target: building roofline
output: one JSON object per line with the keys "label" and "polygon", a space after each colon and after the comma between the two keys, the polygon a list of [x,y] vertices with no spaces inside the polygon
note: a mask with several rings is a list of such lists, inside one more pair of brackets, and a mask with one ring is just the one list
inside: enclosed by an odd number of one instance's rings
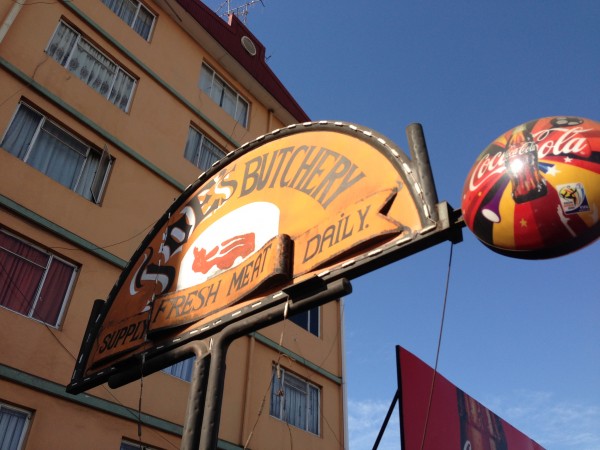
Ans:
{"label": "building roofline", "polygon": [[[179,5],[240,65],[298,122],[305,122],[311,120],[267,64],[265,57],[265,47],[239,19],[236,15],[230,14],[228,23],[221,19],[218,15],[202,2],[198,0],[176,0]],[[242,44],[242,39],[245,36],[251,40],[256,50],[254,55],[250,54]]]}

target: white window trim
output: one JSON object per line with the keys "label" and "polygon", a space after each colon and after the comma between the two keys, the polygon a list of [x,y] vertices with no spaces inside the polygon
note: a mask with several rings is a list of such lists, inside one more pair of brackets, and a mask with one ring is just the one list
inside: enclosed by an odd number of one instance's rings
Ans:
{"label": "white window trim", "polygon": [[141,450],[156,450],[155,448],[142,443],[141,446],[139,442],[136,442],[129,439],[123,438],[121,441],[121,447],[125,444],[130,447]]}
{"label": "white window trim", "polygon": [[[8,235],[39,251],[48,255],[49,259],[44,269],[44,273],[35,294],[35,297],[29,309],[28,314],[23,314],[10,308],[0,305],[0,308],[7,310],[50,327],[58,329],[61,326],[63,317],[70,297],[74,288],[76,276],[78,271],[78,267],[68,261],[45,249],[27,239],[22,238],[14,234],[3,228],[0,228],[0,232]],[[73,271],[63,298],[60,310],[57,316],[56,324],[47,323],[32,316],[32,314],[36,307],[48,273],[48,269],[53,259],[55,259],[73,268]]]}
{"label": "white window trim", "polygon": [[[0,141],[1,144],[6,138],[21,107],[26,108],[41,116],[37,128],[28,145],[27,152],[21,157],[15,156],[26,164],[31,153],[33,147],[37,141],[44,123],[49,122],[61,131],[87,148],[86,161],[84,164],[88,163],[87,159],[92,151],[100,156],[98,167],[92,178],[90,188],[91,190],[89,199],[75,189],[66,188],[72,191],[95,204],[100,204],[104,196],[108,182],[108,177],[113,165],[114,160],[108,151],[108,147],[105,145],[102,151],[72,133],[49,116],[34,107],[28,103],[21,101],[17,106],[9,124],[6,129]],[[83,166],[78,176],[77,185],[81,180],[83,173]],[[52,179],[60,184],[61,182],[43,172],[39,172]],[[106,165],[103,173],[98,171],[102,170],[103,163]]]}
{"label": "white window trim", "polygon": [[[216,103],[233,118],[236,122],[241,124],[243,127],[247,128],[248,126],[250,111],[250,102],[243,97],[239,92],[228,83],[218,74],[216,70],[206,63],[202,62],[201,77],[204,75],[204,66],[211,72],[212,72],[210,84],[210,89],[212,90],[215,84],[215,79],[222,83],[226,87],[236,94],[236,109],[233,115],[224,109],[222,105],[214,100],[211,94],[201,89],[204,92]],[[240,101],[244,102],[246,106],[246,111],[245,116],[243,122],[237,121],[237,112],[238,104]]]}
{"label": "white window trim", "polygon": [[[289,377],[295,380],[295,382],[306,384],[307,407],[305,420],[306,428],[301,428],[294,424],[285,420],[285,396],[282,392],[281,397],[279,411],[275,412],[271,410],[269,414],[273,417],[299,429],[320,437],[321,429],[321,425],[320,421],[322,404],[321,403],[322,389],[318,386],[310,382],[305,379],[290,372],[274,364],[272,376],[274,378],[279,375],[281,384],[285,385],[285,378]],[[317,416],[316,419],[316,425],[317,429],[314,431],[309,429],[310,392],[311,388],[317,391],[317,404],[315,408]],[[274,382],[271,387],[271,399],[275,388]]]}
{"label": "white window trim", "polygon": [[[185,153],[189,144],[190,138],[190,134],[192,131],[196,133],[200,136],[199,148],[200,152],[198,154],[199,157],[204,146],[204,143],[207,142],[213,147],[217,149],[220,153],[219,157],[215,162],[225,157],[225,152],[216,144],[212,140],[208,138],[206,134],[201,131],[196,126],[190,125],[188,132],[188,137],[186,141],[186,145],[184,149],[184,155],[185,159],[201,170],[207,170],[211,167],[214,162],[207,167],[203,167],[199,164],[200,162],[200,157],[196,161],[189,159]],[[194,150],[198,150],[197,146]]]}
{"label": "white window trim", "polygon": [[[157,15],[144,4],[137,0],[132,0],[137,3],[136,12],[131,25],[129,24],[117,14],[115,12],[115,15],[133,30],[137,34],[145,40],[149,42],[151,39],[157,20]],[[135,30],[134,26],[137,19],[139,15],[140,9],[143,9],[153,17],[152,24],[148,32],[148,36],[146,37],[140,34]],[[111,8],[105,4],[109,9]],[[121,0],[126,1],[128,0]]]}
{"label": "white window trim", "polygon": [[20,450],[24,448],[23,444],[24,444],[26,436],[27,436],[31,420],[32,414],[30,411],[20,408],[1,402],[0,403],[0,410],[4,409],[13,411],[25,415],[24,419],[25,423],[22,431],[16,449]]}
{"label": "white window trim", "polygon": [[82,35],[83,34],[65,22],[60,20],[45,49],[46,53],[61,25],[66,27],[73,31],[77,36],[77,40],[73,46],[69,55],[63,64],[55,59],[57,63],[70,72],[73,73],[69,68],[74,49],[77,47],[77,43],[80,39],[92,47],[99,53],[115,65],[118,70],[122,72],[131,79],[133,83],[126,106],[122,108],[110,101],[109,97],[115,82],[116,76],[112,79],[111,84],[105,95],[97,91],[76,75],[81,81],[108,101],[119,109],[125,112],[129,112],[135,91],[137,87],[137,79],[120,64],[108,55],[91,41]]}

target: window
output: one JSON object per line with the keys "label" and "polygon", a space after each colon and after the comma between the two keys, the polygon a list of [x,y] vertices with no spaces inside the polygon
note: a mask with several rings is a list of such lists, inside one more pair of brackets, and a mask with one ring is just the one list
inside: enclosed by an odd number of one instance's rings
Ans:
{"label": "window", "polygon": [[202,170],[207,170],[211,167],[213,163],[221,159],[224,155],[222,151],[212,142],[201,133],[191,126],[189,129],[188,137],[184,153],[184,157]]}
{"label": "window", "polygon": [[164,369],[163,368],[163,372],[179,378],[185,381],[190,382],[192,377],[193,367],[195,359],[194,356],[183,361],[177,363]]}
{"label": "window", "polygon": [[91,147],[67,132],[43,115],[27,105],[21,103],[0,145],[12,154],[51,178],[95,203],[99,203],[108,177],[108,173],[112,164],[112,159],[106,150],[102,152]]}
{"label": "window", "polygon": [[35,247],[24,241],[0,229],[0,305],[11,310],[53,326],[58,326],[67,299],[73,284],[76,268],[72,265],[52,254]]}
{"label": "window", "polygon": [[146,445],[125,440],[122,440],[120,447],[120,450],[154,450],[154,448]]}
{"label": "window", "polygon": [[8,406],[7,404],[0,403],[0,449],[5,450],[19,450],[23,448],[24,439],[26,434],[31,415],[29,412]]}
{"label": "window", "polygon": [[156,17],[143,5],[139,2],[135,0],[102,0],[103,3],[116,14],[121,19],[126,23],[137,33],[145,39],[148,40]]}
{"label": "window", "polygon": [[245,100],[219,76],[214,72],[215,71],[204,63],[201,71],[200,84],[201,89],[207,94],[221,107],[238,122],[245,127],[247,126],[249,104]]}
{"label": "window", "polygon": [[320,307],[316,307],[309,310],[294,315],[290,317],[290,320],[299,326],[303,328],[316,336],[320,336],[319,316],[320,318]]}
{"label": "window", "polygon": [[72,28],[60,22],[47,48],[46,53],[100,94],[124,111],[128,111],[136,80]]}
{"label": "window", "polygon": [[320,390],[315,386],[289,373],[280,368],[274,367],[273,372],[270,409],[271,416],[278,418],[296,427],[315,434],[319,435],[319,416]]}

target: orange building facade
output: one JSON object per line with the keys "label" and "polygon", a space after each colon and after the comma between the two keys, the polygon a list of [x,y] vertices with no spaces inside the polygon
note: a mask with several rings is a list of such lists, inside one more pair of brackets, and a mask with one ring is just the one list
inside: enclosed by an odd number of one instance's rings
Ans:
{"label": "orange building facade", "polygon": [[[104,385],[77,396],[66,393],[94,301],[106,297],[134,252],[157,220],[189,184],[225,154],[267,132],[310,119],[265,63],[265,48],[235,15],[225,21],[198,0],[97,0],[23,4],[18,1],[0,0],[0,309],[0,447],[11,449],[179,449],[190,386],[190,360],[114,390]],[[343,346],[341,302],[333,302],[235,341],[229,350],[219,440],[220,449],[346,449]]]}

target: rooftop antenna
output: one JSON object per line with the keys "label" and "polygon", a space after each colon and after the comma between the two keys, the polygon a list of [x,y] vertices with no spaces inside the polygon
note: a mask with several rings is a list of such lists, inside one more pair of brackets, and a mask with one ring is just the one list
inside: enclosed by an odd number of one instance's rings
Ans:
{"label": "rooftop antenna", "polygon": [[257,3],[259,3],[265,6],[263,0],[250,0],[238,6],[231,6],[232,0],[224,0],[216,11],[222,17],[228,18],[232,14],[236,15],[246,25],[249,8]]}

